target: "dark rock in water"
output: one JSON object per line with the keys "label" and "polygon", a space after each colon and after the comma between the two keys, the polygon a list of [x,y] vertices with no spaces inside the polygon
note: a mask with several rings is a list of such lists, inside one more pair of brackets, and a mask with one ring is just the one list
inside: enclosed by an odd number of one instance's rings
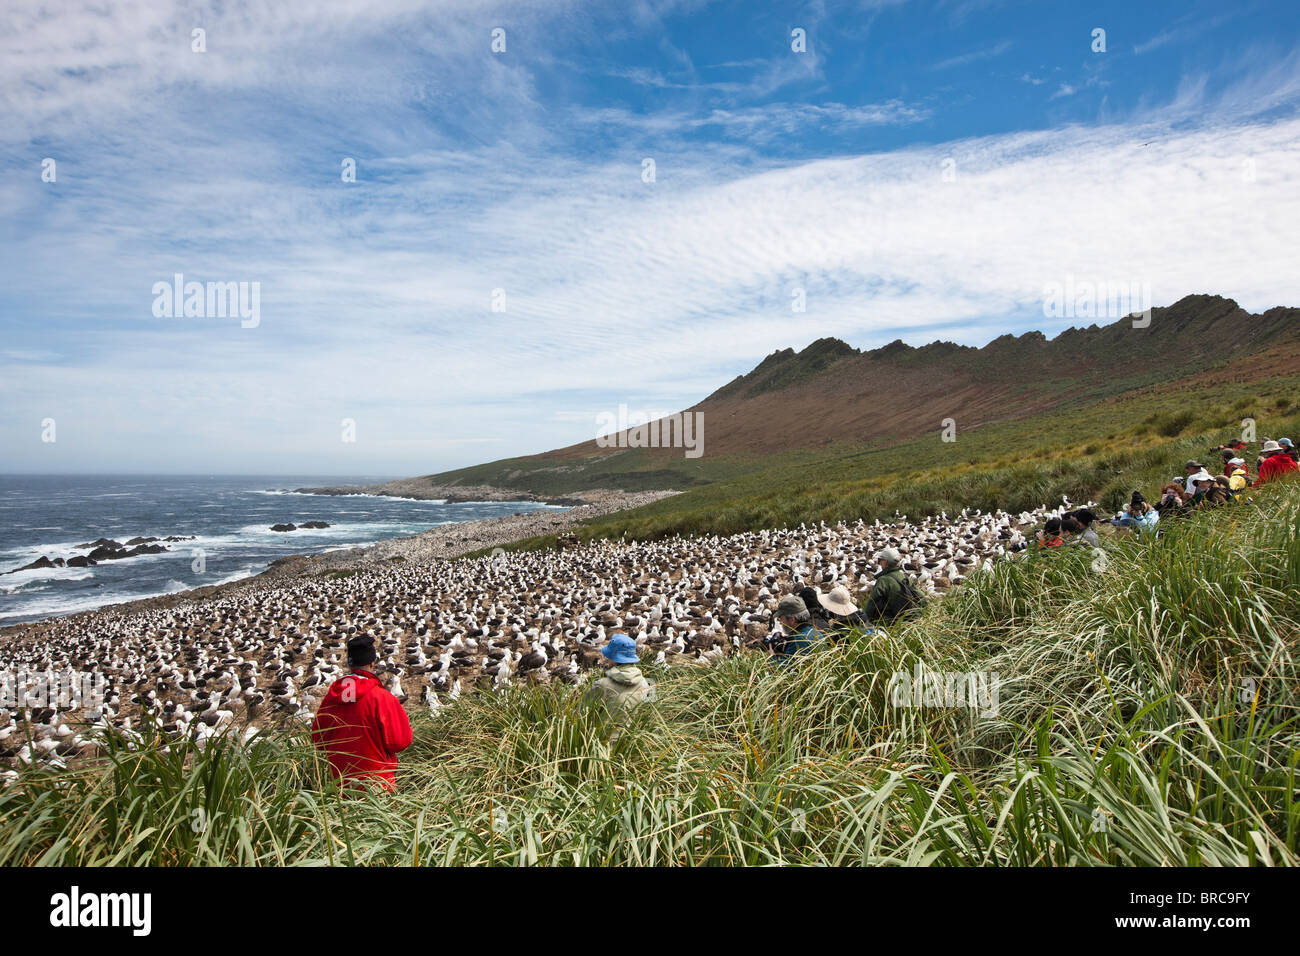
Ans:
{"label": "dark rock in water", "polygon": [[299,528],[308,529],[317,529],[330,527],[329,523],[322,521],[309,521],[298,526]]}
{"label": "dark rock in water", "polygon": [[114,550],[119,550],[123,548],[122,544],[114,540],[101,537],[95,541],[78,545],[77,548],[108,548]]}
{"label": "dark rock in water", "polygon": [[125,543],[127,547],[130,547],[153,542],[160,541],[159,537],[136,537],[129,540]]}
{"label": "dark rock in water", "polygon": [[129,549],[123,548],[111,549],[107,547],[96,548],[87,556],[92,563],[107,560],[118,560],[141,555],[164,553],[170,550],[164,546],[156,544],[145,544]]}
{"label": "dark rock in water", "polygon": [[67,560],[66,567],[85,567],[94,566],[98,563],[94,560],[92,560],[87,556],[75,556]]}
{"label": "dark rock in water", "polygon": [[187,536],[178,536],[172,535],[162,539],[160,539],[169,542],[177,542],[182,541],[193,540],[197,537],[193,535]]}
{"label": "dark rock in water", "polygon": [[164,553],[170,551],[165,546],[154,544],[143,544],[126,552],[121,557],[131,557],[143,554],[151,554]]}
{"label": "dark rock in water", "polygon": [[271,526],[270,530],[278,532],[288,532],[297,530],[297,526],[291,523],[287,524],[283,523],[278,523]]}
{"label": "dark rock in water", "polygon": [[41,557],[25,566],[19,568],[5,573],[16,573],[20,571],[49,568],[60,567],[64,566],[63,559],[57,559],[54,561],[45,556]]}

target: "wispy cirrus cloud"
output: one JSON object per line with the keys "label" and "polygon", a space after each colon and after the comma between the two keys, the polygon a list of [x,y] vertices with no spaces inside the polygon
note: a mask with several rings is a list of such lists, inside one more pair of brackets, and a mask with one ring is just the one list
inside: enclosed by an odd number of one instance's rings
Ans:
{"label": "wispy cirrus cloud", "polygon": [[945,70],[967,65],[975,62],[998,57],[1010,50],[1014,44],[1007,38],[990,47],[976,50],[936,62],[931,68],[935,70]]}
{"label": "wispy cirrus cloud", "polygon": [[1231,10],[1216,16],[1190,15],[1179,18],[1170,27],[1161,31],[1147,40],[1132,46],[1133,52],[1140,55],[1170,45],[1183,42],[1193,37],[1218,28],[1238,15],[1236,11]]}

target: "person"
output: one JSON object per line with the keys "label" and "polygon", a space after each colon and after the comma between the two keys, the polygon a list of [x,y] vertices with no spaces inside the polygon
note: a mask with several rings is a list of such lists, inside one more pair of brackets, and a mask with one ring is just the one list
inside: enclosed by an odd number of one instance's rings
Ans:
{"label": "person", "polygon": [[1234,501],[1235,497],[1230,487],[1229,480],[1223,476],[1216,476],[1208,489],[1206,500],[1210,506],[1219,506]]}
{"label": "person", "polygon": [[912,613],[924,606],[924,597],[901,568],[902,556],[896,548],[888,547],[877,554],[878,570],[875,582],[864,603],[863,616],[868,624],[889,623],[903,615]]}
{"label": "person", "polygon": [[1124,514],[1111,522],[1117,526],[1129,528],[1138,533],[1154,530],[1160,519],[1160,513],[1148,503],[1140,491],[1135,490]]}
{"label": "person", "polygon": [[311,730],[312,743],[327,756],[333,777],[344,784],[354,786],[377,782],[390,792],[396,790],[397,755],[412,744],[412,731],[407,714],[396,698],[366,666],[377,660],[373,636],[357,635],[347,641],[347,657],[350,673],[331,684],[317,711]]}
{"label": "person", "polygon": [[1280,443],[1276,441],[1266,441],[1261,450],[1261,461],[1256,484],[1261,485],[1277,479],[1283,475],[1297,472],[1300,468],[1297,464],[1284,450]]}
{"label": "person", "polygon": [[1251,483],[1248,475],[1244,468],[1244,462],[1239,458],[1232,463],[1232,470],[1228,482],[1229,489],[1235,500],[1239,501],[1244,500],[1246,491]]}
{"label": "person", "polygon": [[1225,447],[1221,450],[1222,460],[1222,473],[1225,478],[1230,477],[1233,466],[1232,462],[1238,458],[1236,451]]}
{"label": "person", "polygon": [[1098,535],[1093,526],[1097,519],[1097,515],[1089,508],[1085,507],[1066,513],[1065,517],[1072,518],[1078,521],[1082,529],[1074,543],[1080,543],[1090,547],[1099,547],[1101,543]]}
{"label": "person", "polygon": [[1286,454],[1291,458],[1293,462],[1300,464],[1300,450],[1298,450],[1289,438],[1279,438],[1278,443]]}
{"label": "person", "polygon": [[644,676],[639,666],[639,654],[635,641],[626,634],[612,634],[601,652],[607,664],[604,674],[592,687],[610,716],[615,717],[631,710],[641,703],[653,697],[653,686]]}
{"label": "person", "polygon": [[1046,521],[1043,529],[1040,529],[1037,536],[1039,548],[1055,548],[1062,547],[1065,542],[1061,534],[1062,523],[1060,518],[1054,517]]}
{"label": "person", "polygon": [[1197,460],[1190,460],[1185,463],[1184,472],[1184,482],[1188,495],[1194,493],[1193,476],[1206,470],[1205,466]]}
{"label": "person", "polygon": [[1229,480],[1230,486],[1235,476],[1239,473],[1244,477],[1244,485],[1249,485],[1250,481],[1249,474],[1247,470],[1245,460],[1237,455],[1229,460],[1225,469],[1225,475]]}
{"label": "person", "polygon": [[1177,517],[1183,517],[1190,513],[1184,488],[1182,484],[1176,481],[1170,481],[1161,490],[1161,497],[1155,508],[1162,518]]}
{"label": "person", "polygon": [[1205,506],[1207,494],[1214,483],[1214,477],[1207,471],[1203,470],[1188,477],[1187,487],[1191,495],[1188,504],[1192,509],[1200,509]]}
{"label": "person", "polygon": [[804,587],[797,592],[809,613],[812,626],[819,632],[829,632],[834,622],[833,615],[825,609],[820,599],[819,591],[812,587]]}
{"label": "person", "polygon": [[783,662],[791,660],[797,655],[806,654],[821,637],[811,620],[811,615],[802,598],[794,594],[783,597],[779,602],[774,616],[779,627],[768,639],[769,647],[773,655]]}
{"label": "person", "polygon": [[1066,515],[1061,520],[1061,532],[1066,547],[1087,544],[1083,535],[1085,528],[1081,521],[1071,515]]}
{"label": "person", "polygon": [[1159,514],[1140,493],[1135,491],[1130,501],[1130,512],[1139,531],[1149,531],[1154,530],[1159,520]]}
{"label": "person", "polygon": [[838,585],[825,594],[815,592],[816,601],[823,612],[831,636],[841,636],[847,633],[849,629],[857,627],[865,628],[869,634],[872,630],[864,614],[853,601],[848,589],[842,585]]}

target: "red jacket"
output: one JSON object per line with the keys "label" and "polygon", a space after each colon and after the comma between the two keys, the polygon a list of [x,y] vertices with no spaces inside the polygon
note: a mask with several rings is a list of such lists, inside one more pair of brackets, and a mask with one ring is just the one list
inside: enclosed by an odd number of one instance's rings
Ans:
{"label": "red jacket", "polygon": [[1289,457],[1285,452],[1277,452],[1264,459],[1259,469],[1259,477],[1256,485],[1261,485],[1283,474],[1296,472],[1299,470],[1296,462]]}
{"label": "red jacket", "polygon": [[412,731],[406,712],[396,698],[369,671],[358,670],[333,682],[321,703],[313,723],[311,734],[313,744],[327,754],[334,777],[341,780],[378,780],[389,790],[396,790],[395,772],[398,754],[412,743]]}

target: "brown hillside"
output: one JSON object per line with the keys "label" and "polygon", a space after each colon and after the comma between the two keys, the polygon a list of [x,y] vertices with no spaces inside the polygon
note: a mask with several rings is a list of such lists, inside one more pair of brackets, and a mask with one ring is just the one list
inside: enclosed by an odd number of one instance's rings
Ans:
{"label": "brown hillside", "polygon": [[[1204,382],[1248,379],[1300,370],[1300,309],[1276,308],[1255,316],[1228,298],[1190,295],[1167,308],[1154,310],[1149,328],[1136,329],[1128,317],[1103,327],[1070,328],[1049,341],[1041,332],[1002,336],[979,349],[940,341],[916,349],[900,341],[863,353],[835,339],[820,339],[803,351],[781,350],[688,410],[704,413],[705,440],[709,456],[759,456],[795,448],[812,448],[838,441],[885,443],[940,429],[943,418],[954,418],[959,432],[998,420],[1021,418],[1080,401],[1104,399],[1132,389],[1193,376]],[[589,441],[535,456],[539,459],[571,460],[616,453]],[[679,458],[682,451],[664,449],[657,454]]]}

